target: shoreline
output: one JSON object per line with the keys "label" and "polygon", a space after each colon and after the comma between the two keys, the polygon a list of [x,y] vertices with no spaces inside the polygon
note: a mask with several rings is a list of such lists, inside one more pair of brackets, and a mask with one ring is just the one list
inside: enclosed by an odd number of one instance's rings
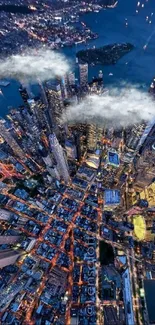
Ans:
{"label": "shoreline", "polygon": [[80,64],[81,63],[87,63],[93,66],[100,65],[112,65],[117,63],[119,59],[120,59],[124,56],[130,52],[134,49],[134,45],[133,45],[130,43],[113,43],[115,44],[110,44],[97,48],[88,49],[77,52],[76,56],[78,59]]}

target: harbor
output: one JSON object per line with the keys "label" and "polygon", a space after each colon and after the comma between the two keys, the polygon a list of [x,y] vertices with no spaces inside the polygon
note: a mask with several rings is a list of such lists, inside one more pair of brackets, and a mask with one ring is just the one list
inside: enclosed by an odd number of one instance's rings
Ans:
{"label": "harbor", "polygon": [[[154,54],[155,50],[154,35],[152,35],[155,28],[155,22],[154,15],[151,16],[152,10],[150,0],[147,4],[139,13],[136,13],[137,7],[135,0],[131,0],[128,4],[123,0],[119,0],[119,1],[115,9],[104,9],[97,13],[93,12],[81,15],[80,17],[81,21],[88,26],[95,33],[99,36],[94,40],[90,40],[86,43],[80,43],[75,46],[69,47],[63,47],[59,52],[63,54],[72,62],[72,67],[76,72],[76,76],[78,76],[78,67],[76,61],[76,52],[94,47],[98,48],[102,46],[114,43],[125,43],[129,42],[135,46],[133,50],[123,57],[114,65],[110,65],[104,66],[100,64],[96,66],[91,66],[89,69],[89,80],[98,75],[99,70],[103,71],[105,87],[111,86],[110,87],[117,85],[118,88],[120,83],[138,84],[143,89],[147,91],[151,81],[154,77],[154,69],[150,68],[154,66]],[[19,83],[16,81],[11,80],[9,85],[6,87],[2,86],[2,90],[4,95],[0,97],[1,103],[1,110],[0,115],[5,116],[8,112],[8,106],[12,106],[17,107],[22,104],[22,101],[18,91]],[[150,22],[151,18],[151,24],[146,20],[146,16]],[[114,23],[111,25],[111,20]],[[127,21],[128,26],[125,25]]]}

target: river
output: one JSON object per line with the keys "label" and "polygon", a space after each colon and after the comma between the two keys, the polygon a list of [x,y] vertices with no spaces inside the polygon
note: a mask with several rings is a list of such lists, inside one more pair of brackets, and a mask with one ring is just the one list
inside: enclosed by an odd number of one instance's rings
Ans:
{"label": "river", "polygon": [[[99,38],[89,42],[88,47],[96,46],[97,47],[117,42],[131,42],[135,47],[135,49],[118,61],[116,65],[108,66],[97,66],[89,68],[89,78],[98,74],[99,69],[103,70],[105,86],[114,85],[120,86],[118,85],[123,82],[136,84],[140,84],[143,88],[147,90],[152,79],[155,75],[155,4],[154,0],[141,0],[139,7],[137,0],[119,0],[118,4],[116,8],[103,10],[98,13],[91,13],[81,16],[81,20],[87,24],[91,29],[99,34]],[[16,82],[12,81],[9,87],[1,87],[4,95],[0,97],[1,116],[5,116],[10,105],[16,107],[22,103],[22,102],[18,93],[18,85]],[[81,44],[76,47],[62,49],[62,52],[75,63],[76,50],[85,49],[85,44]],[[143,48],[148,42],[148,46],[144,50]],[[77,72],[77,67],[75,64],[74,68]]]}

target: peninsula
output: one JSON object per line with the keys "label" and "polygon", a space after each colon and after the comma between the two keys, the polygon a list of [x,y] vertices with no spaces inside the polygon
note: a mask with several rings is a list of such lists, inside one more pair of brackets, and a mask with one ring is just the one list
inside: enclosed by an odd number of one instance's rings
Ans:
{"label": "peninsula", "polygon": [[77,53],[77,57],[78,57],[80,63],[87,63],[93,65],[101,64],[106,65],[116,64],[117,61],[126,54],[132,50],[133,50],[134,46],[132,44],[128,43],[124,43],[120,44],[121,43],[114,43],[116,44],[107,45],[99,48],[95,48],[84,50],[82,50]]}

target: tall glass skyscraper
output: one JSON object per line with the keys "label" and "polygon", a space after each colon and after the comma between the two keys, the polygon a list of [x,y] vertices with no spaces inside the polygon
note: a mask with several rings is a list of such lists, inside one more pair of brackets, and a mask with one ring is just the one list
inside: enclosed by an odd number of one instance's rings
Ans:
{"label": "tall glass skyscraper", "polygon": [[79,68],[80,80],[80,86],[83,86],[87,84],[88,82],[88,65],[87,63],[85,64],[79,64]]}
{"label": "tall glass skyscraper", "polygon": [[62,147],[59,143],[57,139],[55,134],[54,133],[49,136],[49,138],[50,144],[54,158],[55,158],[57,165],[57,169],[62,178],[64,179],[65,183],[68,183],[70,178],[68,170],[67,161],[66,157],[65,159],[65,154]]}
{"label": "tall glass skyscraper", "polygon": [[19,157],[24,160],[25,160],[25,154],[18,144],[12,136],[8,129],[5,126],[5,120],[1,119],[0,122],[0,134],[4,139],[7,143],[12,149],[15,155]]}

